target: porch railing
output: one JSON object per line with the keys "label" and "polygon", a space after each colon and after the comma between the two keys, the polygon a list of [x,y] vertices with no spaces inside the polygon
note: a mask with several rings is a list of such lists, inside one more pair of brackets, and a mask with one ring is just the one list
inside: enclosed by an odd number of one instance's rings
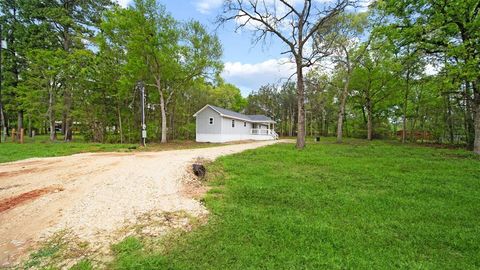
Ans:
{"label": "porch railing", "polygon": [[250,133],[253,135],[268,135],[272,136],[276,139],[278,138],[278,134],[272,129],[251,129]]}

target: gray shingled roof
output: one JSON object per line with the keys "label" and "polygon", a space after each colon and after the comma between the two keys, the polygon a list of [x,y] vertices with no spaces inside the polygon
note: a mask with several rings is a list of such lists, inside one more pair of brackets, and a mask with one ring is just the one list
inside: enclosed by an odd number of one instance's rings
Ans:
{"label": "gray shingled roof", "polygon": [[236,112],[219,107],[211,105],[207,105],[221,114],[222,114],[228,117],[238,118],[249,121],[256,122],[276,122],[270,118],[264,115],[247,115]]}
{"label": "gray shingled roof", "polygon": [[249,118],[253,121],[274,121],[271,118],[264,115],[248,115]]}

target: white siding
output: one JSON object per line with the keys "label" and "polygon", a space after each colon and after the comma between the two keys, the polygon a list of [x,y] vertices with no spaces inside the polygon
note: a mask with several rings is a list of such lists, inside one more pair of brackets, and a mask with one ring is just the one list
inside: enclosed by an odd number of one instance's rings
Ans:
{"label": "white siding", "polygon": [[[252,123],[248,122],[247,123],[246,127],[244,127],[244,125],[245,121],[234,119],[223,117],[222,120],[222,134],[229,135],[237,134],[238,135],[249,135],[252,128]],[[235,122],[235,127],[232,127],[232,120],[236,121]]]}
{"label": "white siding", "polygon": [[271,136],[267,135],[253,135],[231,134],[198,134],[197,132],[196,137],[196,141],[199,142],[204,142],[221,143],[235,141],[256,140],[273,140],[275,139]]}
{"label": "white siding", "polygon": [[[241,120],[222,117],[218,112],[208,107],[196,115],[196,141],[201,142],[215,142],[219,143],[232,141],[253,140],[273,140],[274,138],[268,135],[251,135],[251,129],[254,128],[252,123]],[[268,128],[268,125],[254,125],[258,128]],[[209,120],[212,116],[214,119],[213,125],[209,124]],[[235,127],[232,127],[232,120],[235,120]]]}
{"label": "white siding", "polygon": [[[221,134],[222,118],[219,113],[208,107],[207,107],[199,113],[196,117],[196,133],[199,134]],[[213,125],[209,125],[209,119],[212,117],[214,120]]]}

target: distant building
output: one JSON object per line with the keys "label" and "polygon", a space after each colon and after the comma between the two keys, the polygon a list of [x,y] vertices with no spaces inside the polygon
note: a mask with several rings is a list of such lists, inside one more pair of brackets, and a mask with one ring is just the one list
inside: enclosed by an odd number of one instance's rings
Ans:
{"label": "distant building", "polygon": [[[432,140],[432,135],[430,132],[426,131],[406,131],[406,138],[408,139],[412,137],[416,139],[414,140],[425,140],[427,141]],[[403,134],[403,130],[399,130],[396,134],[397,138],[401,139]]]}
{"label": "distant building", "polygon": [[214,142],[219,143],[223,142],[249,140],[273,140],[278,139],[278,134],[274,131],[275,121],[268,117],[263,115],[246,115],[218,107],[208,104],[193,115],[196,119],[196,142]]}

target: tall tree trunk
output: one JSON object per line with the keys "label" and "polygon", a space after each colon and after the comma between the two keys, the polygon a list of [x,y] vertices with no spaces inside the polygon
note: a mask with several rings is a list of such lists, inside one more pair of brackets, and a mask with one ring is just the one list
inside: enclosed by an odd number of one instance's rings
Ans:
{"label": "tall tree trunk", "polygon": [[24,119],[24,114],[23,110],[19,110],[17,113],[17,136],[18,140],[20,140],[21,134],[20,135],[21,129],[25,128],[24,127],[24,123],[23,125]]}
{"label": "tall tree trunk", "polygon": [[[71,114],[72,109],[73,105],[73,96],[71,87],[67,84],[65,87],[64,100],[64,106],[63,121],[62,126],[64,137],[64,141],[67,142],[71,141],[73,138],[73,134],[72,130],[73,120]],[[71,43],[69,28],[68,26],[64,26],[62,38],[63,38],[63,48],[65,52],[70,53]]]}
{"label": "tall tree trunk", "polygon": [[65,93],[64,100],[64,107],[65,105],[64,111],[64,120],[63,118],[64,124],[64,141],[67,142],[72,141],[73,137],[72,127],[73,123],[71,113],[73,105],[73,99],[71,90],[70,90]]}
{"label": "tall tree trunk", "polygon": [[343,119],[345,130],[346,136],[348,137],[350,136],[348,126],[346,114],[344,114]]}
{"label": "tall tree trunk", "polygon": [[474,147],[474,151],[476,154],[480,154],[480,95],[476,98],[477,100],[475,103],[476,110],[475,117],[475,132]]}
{"label": "tall tree trunk", "polygon": [[328,137],[329,135],[329,125],[328,127],[329,121],[328,123],[327,119],[325,119],[323,125],[324,123],[323,136],[324,136]]}
{"label": "tall tree trunk", "polygon": [[122,123],[121,113],[120,109],[120,106],[117,102],[117,107],[118,121],[120,137],[120,143],[123,144],[124,140],[123,130]]}
{"label": "tall tree trunk", "polygon": [[467,80],[465,83],[464,99],[465,105],[466,103],[464,114],[465,122],[464,120],[464,125],[466,137],[467,147],[468,149],[472,150],[474,145],[475,132],[474,125],[474,115],[472,105],[472,94],[470,91],[470,84]]}
{"label": "tall tree trunk", "polygon": [[417,118],[413,118],[413,120],[411,122],[410,135],[410,139],[408,139],[412,142],[415,142],[416,144],[417,138],[417,132],[415,131],[416,129]]}
{"label": "tall tree trunk", "polygon": [[289,136],[294,136],[294,135],[293,131],[294,133],[295,121],[295,117],[294,108],[291,109],[290,122],[290,127]]}
{"label": "tall tree trunk", "polygon": [[[417,104],[415,106],[415,112],[413,115],[411,123],[410,134],[410,140],[411,142],[415,142],[417,141],[417,137],[416,126],[418,119],[419,114],[420,106],[421,105]],[[420,102],[420,99],[417,101]]]}
{"label": "tall tree trunk", "polygon": [[327,116],[325,116],[325,136],[329,136],[329,122],[327,118]]}
{"label": "tall tree trunk", "polygon": [[406,88],[404,98],[403,106],[402,125],[402,143],[405,143],[406,141],[407,125],[407,118],[408,100],[410,84],[410,70],[407,71],[406,82]]}
{"label": "tall tree trunk", "polygon": [[172,110],[171,110],[169,122],[170,122],[169,126],[171,131],[170,134],[170,140],[174,140],[176,139],[175,122],[175,108],[176,103],[174,101],[172,105]]}
{"label": "tall tree trunk", "polygon": [[[297,98],[298,112],[297,119],[298,117],[297,128],[297,134],[296,149],[303,149],[305,146],[305,115],[304,100],[305,96],[304,91],[304,86],[303,69],[302,64],[303,58],[301,53],[296,57],[297,75]],[[301,52],[302,48],[299,48],[300,52]]]}
{"label": "tall tree trunk", "polygon": [[54,103],[54,90],[52,85],[49,90],[49,96],[48,111],[50,130],[50,139],[51,141],[55,141],[56,139],[55,120]]}
{"label": "tall tree trunk", "polygon": [[28,116],[28,136],[31,137],[32,137],[32,129],[31,120],[31,116]]}
{"label": "tall tree trunk", "polygon": [[167,122],[166,107],[164,95],[162,89],[161,91],[161,86],[159,81],[157,81],[157,89],[159,93],[160,97],[161,120],[161,143],[166,143],[167,141]]}
{"label": "tall tree trunk", "polygon": [[373,131],[372,114],[372,106],[371,101],[368,97],[367,100],[366,104],[367,114],[367,140],[371,141],[373,137]]}
{"label": "tall tree trunk", "polygon": [[167,122],[166,109],[165,102],[163,94],[161,96],[160,94],[160,99],[161,117],[162,121],[161,126],[161,143],[166,143],[167,141]]}
{"label": "tall tree trunk", "polygon": [[338,114],[337,129],[337,143],[341,143],[343,139],[343,126],[345,111],[346,102],[348,95],[349,86],[350,78],[350,71],[347,72],[346,82],[345,82],[343,90],[341,94],[339,108]]}
{"label": "tall tree trunk", "polygon": [[474,92],[474,115],[475,113],[474,120],[475,132],[474,147],[474,151],[475,153],[480,155],[480,89],[478,89],[478,83],[480,82],[480,78],[479,80],[473,82],[472,84],[472,88]]}
{"label": "tall tree trunk", "polygon": [[68,142],[72,141],[73,137],[73,121],[70,114],[69,115],[67,118],[66,127],[66,132],[64,136],[64,141],[67,142]]}
{"label": "tall tree trunk", "polygon": [[454,144],[454,129],[452,111],[452,107],[451,103],[450,96],[449,94],[446,95],[447,103],[447,124],[449,132],[449,140],[450,144]]}
{"label": "tall tree trunk", "polygon": [[1,100],[1,91],[0,94],[0,142],[4,142],[4,141],[6,134],[6,129],[7,131],[5,117],[3,106],[3,104]]}

